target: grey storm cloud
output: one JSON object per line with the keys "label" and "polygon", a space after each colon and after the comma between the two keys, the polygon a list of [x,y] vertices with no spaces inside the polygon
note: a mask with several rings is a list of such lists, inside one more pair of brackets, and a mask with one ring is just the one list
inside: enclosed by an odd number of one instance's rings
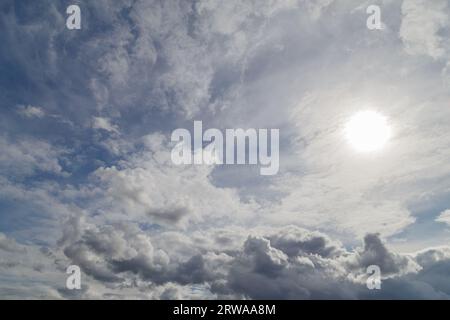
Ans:
{"label": "grey storm cloud", "polygon": [[[198,253],[187,259],[181,261],[177,256],[156,247],[157,242],[137,229],[126,226],[109,226],[98,229],[89,225],[84,225],[78,239],[73,239],[71,243],[65,245],[63,252],[71,262],[80,266],[84,272],[95,280],[106,282],[119,286],[131,280],[137,288],[144,283],[161,286],[174,285],[179,287],[201,285],[205,287],[211,297],[265,299],[321,299],[338,298],[345,299],[370,298],[374,299],[396,297],[415,298],[432,297],[447,298],[450,293],[447,281],[439,281],[447,276],[450,256],[448,247],[436,248],[410,255],[402,255],[391,252],[376,233],[365,236],[362,246],[352,250],[345,249],[341,244],[318,232],[312,232],[292,226],[267,230],[255,230],[234,250],[222,252],[216,248],[201,248]],[[366,267],[374,263],[380,267],[383,280],[381,290],[370,291],[366,286]]]}

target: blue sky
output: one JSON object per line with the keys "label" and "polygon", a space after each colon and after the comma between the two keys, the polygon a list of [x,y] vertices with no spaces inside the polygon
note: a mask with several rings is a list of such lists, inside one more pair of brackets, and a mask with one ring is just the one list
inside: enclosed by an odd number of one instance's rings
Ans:
{"label": "blue sky", "polygon": [[[8,1],[0,4],[0,149],[0,296],[6,298],[205,298],[446,298],[450,297],[449,269],[450,210],[450,110],[448,106],[450,87],[449,0],[355,1],[326,0],[246,1],[131,1]],[[202,120],[204,128],[280,128],[280,173],[264,178],[255,166],[175,166],[170,159],[170,133],[177,128],[192,129],[194,120]],[[357,153],[345,140],[344,129],[349,118],[363,110],[373,110],[386,117],[393,134],[382,150],[368,154]],[[365,289],[365,268],[370,264],[380,264],[387,288],[376,293]],[[83,289],[74,293],[65,289],[66,267],[79,264],[83,274]],[[82,30],[66,29],[66,7],[77,3],[81,8]],[[382,30],[368,30],[366,8],[373,3],[381,8]]]}

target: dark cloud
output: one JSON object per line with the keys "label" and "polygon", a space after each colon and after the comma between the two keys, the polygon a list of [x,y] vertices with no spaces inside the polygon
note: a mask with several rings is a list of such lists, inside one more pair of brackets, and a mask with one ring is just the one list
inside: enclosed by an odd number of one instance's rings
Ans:
{"label": "dark cloud", "polygon": [[[140,282],[161,286],[173,284],[183,287],[201,285],[206,287],[209,294],[224,298],[279,299],[298,299],[417,298],[432,297],[447,298],[449,294],[448,267],[450,262],[447,248],[431,249],[414,255],[402,255],[391,252],[377,234],[368,234],[364,239],[363,246],[354,251],[350,251],[320,232],[311,232],[297,227],[273,228],[262,231],[254,230],[255,235],[250,234],[238,250],[222,252],[202,248],[199,253],[186,260],[181,259],[173,254],[157,249],[155,242],[144,232],[136,227],[117,225],[98,228],[87,224],[77,240],[64,248],[64,253],[74,264],[78,264],[86,274],[99,281],[117,283],[135,283],[137,289]],[[370,265],[379,265],[382,275],[382,290],[369,290],[366,286],[366,268]],[[173,288],[160,294],[165,297],[173,296]]]}
{"label": "dark cloud", "polygon": [[323,257],[335,256],[341,253],[340,250],[341,244],[332,242],[329,238],[320,233],[306,232],[299,228],[293,227],[291,228],[285,228],[273,236],[269,237],[272,246],[284,252],[289,256],[295,256],[302,253],[307,254],[317,254]]}
{"label": "dark cloud", "polygon": [[397,274],[406,269],[410,260],[406,257],[392,253],[387,249],[380,239],[379,235],[375,234],[367,234],[364,238],[364,249],[360,254],[358,258],[358,263],[360,267],[366,268],[371,265],[378,265],[381,269],[384,274]]}
{"label": "dark cloud", "polygon": [[[64,253],[73,263],[78,265],[89,275],[99,280],[109,282],[119,282],[125,279],[121,274],[127,272],[138,275],[144,278],[156,278],[159,273],[163,272],[169,261],[167,256],[163,251],[154,249],[149,237],[134,227],[123,225],[97,227],[97,226],[84,224],[82,233],[77,236],[72,242],[64,247]],[[66,229],[69,234],[73,233],[70,227]]]}

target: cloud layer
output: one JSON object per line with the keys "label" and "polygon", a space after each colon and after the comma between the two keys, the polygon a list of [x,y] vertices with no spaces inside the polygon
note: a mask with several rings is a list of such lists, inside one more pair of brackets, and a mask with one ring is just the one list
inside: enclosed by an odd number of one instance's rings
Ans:
{"label": "cloud layer", "polygon": [[[357,1],[311,0],[217,1],[213,0],[165,1],[100,0],[81,4],[82,30],[66,30],[64,1],[5,1],[0,6],[0,107],[0,289],[0,298],[209,299],[309,299],[450,298],[449,200],[450,188],[450,111],[448,107],[450,82],[449,0]],[[194,120],[202,120],[205,128],[280,128],[280,172],[274,177],[262,177],[255,166],[175,166],[171,161],[170,133],[177,128],[191,129]],[[346,143],[342,128],[352,115],[361,110],[373,110],[387,117],[393,136],[380,153],[359,154]],[[82,291],[66,290],[66,268],[73,263],[82,269]],[[367,5],[380,5],[383,30],[370,30],[366,27]],[[382,290],[368,290],[366,268],[378,264],[382,274]]]}

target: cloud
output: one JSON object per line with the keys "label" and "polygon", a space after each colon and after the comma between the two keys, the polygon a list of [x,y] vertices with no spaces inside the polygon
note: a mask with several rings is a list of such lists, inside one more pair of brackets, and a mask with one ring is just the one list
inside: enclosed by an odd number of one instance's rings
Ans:
{"label": "cloud", "polygon": [[63,157],[67,150],[52,145],[46,141],[44,141],[32,138],[21,138],[13,140],[1,135],[0,140],[0,147],[3,151],[0,156],[0,169],[5,176],[14,177],[16,178],[29,176],[41,172],[53,173],[59,175],[64,174],[64,171],[60,163],[60,159]]}
{"label": "cloud", "polygon": [[312,1],[303,1],[305,6],[307,7],[313,19],[318,19],[321,15],[322,11],[324,10],[334,2],[334,0],[314,0]]}
{"label": "cloud", "polygon": [[117,275],[123,272],[128,272],[146,277],[155,273],[161,272],[168,263],[168,258],[166,254],[160,250],[154,250],[149,237],[128,226],[106,226],[99,228],[95,226],[88,226],[81,235],[82,236],[64,248],[64,252],[67,257],[71,259],[73,263],[79,265],[83,271],[99,280],[107,282],[116,282],[124,279]]}
{"label": "cloud", "polygon": [[[431,248],[409,255],[393,253],[377,235],[372,234],[365,237],[363,245],[353,250],[347,249],[324,234],[292,226],[280,228],[256,228],[245,232],[227,230],[230,236],[238,241],[231,250],[204,242],[192,241],[188,246],[192,253],[183,258],[179,253],[184,244],[159,238],[133,224],[121,224],[98,226],[80,216],[74,216],[72,221],[66,225],[60,248],[56,250],[19,245],[4,235],[0,236],[0,267],[0,274],[15,280],[8,285],[2,283],[2,298],[22,297],[85,298],[122,299],[126,298],[149,299],[237,298],[258,299],[337,299],[436,298],[445,299],[450,297],[450,284],[448,277],[450,258],[450,247]],[[75,293],[65,289],[65,268],[71,264],[79,265],[82,271],[82,290]],[[369,264],[376,264],[381,268],[382,284],[381,290],[369,290],[365,283],[368,276],[366,269]],[[208,230],[205,239],[212,237],[218,230]],[[26,281],[32,281],[33,287],[28,286]],[[173,250],[164,251],[163,245]],[[170,237],[174,239],[177,235],[173,232]]]}
{"label": "cloud", "polygon": [[24,247],[20,246],[14,239],[7,238],[3,233],[0,233],[0,249],[9,252],[22,252],[24,251]]}
{"label": "cloud", "polygon": [[323,234],[318,232],[306,232],[301,228],[290,226],[291,227],[282,228],[272,235],[269,235],[268,238],[272,246],[286,253],[289,257],[304,254],[316,254],[325,257],[333,257],[341,254],[341,246],[343,245],[338,242],[334,242]]}
{"label": "cloud", "polygon": [[101,129],[110,132],[118,134],[119,132],[119,130],[118,126],[111,124],[110,120],[106,118],[98,117],[94,117],[93,120],[92,127],[95,129]]}
{"label": "cloud", "polygon": [[419,268],[415,262],[410,257],[392,253],[385,246],[377,234],[367,234],[364,239],[364,249],[358,254],[357,263],[360,267],[366,268],[371,265],[378,265],[386,276],[392,274],[397,275],[417,271]]}
{"label": "cloud", "polygon": [[18,107],[18,113],[23,116],[29,118],[43,118],[45,115],[45,113],[43,109],[39,107],[29,105],[27,106],[22,105]]}
{"label": "cloud", "polygon": [[62,297],[58,292],[58,288],[62,288],[65,284],[65,272],[62,261],[57,259],[53,252],[47,248],[40,248],[34,245],[29,245],[19,244],[13,239],[4,234],[0,233],[0,278],[8,280],[0,282],[0,297],[3,299],[22,299],[26,298],[45,299],[61,299]]}
{"label": "cloud", "polygon": [[[352,252],[341,249],[342,253],[334,257],[330,256],[321,256],[310,252],[288,257],[283,251],[273,248],[267,239],[249,237],[244,246],[243,250],[235,259],[230,271],[227,283],[232,292],[242,294],[247,297],[255,299],[319,299],[338,298],[343,299],[400,297],[448,297],[448,289],[442,291],[424,275],[437,265],[449,263],[445,260],[420,266],[414,257],[393,254],[389,251],[376,235],[367,235],[364,241],[364,247]],[[369,291],[365,285],[366,275],[366,268],[369,263],[378,265],[381,269],[383,278],[381,290]],[[405,293],[396,291],[395,284],[404,286]],[[416,282],[417,288],[410,291],[407,284]],[[435,275],[445,276],[446,271],[442,270]]]}
{"label": "cloud", "polygon": [[[448,77],[448,1],[381,1],[383,31],[367,31],[365,5],[357,1],[307,0],[283,1],[166,1],[100,0],[82,4],[82,32],[65,30],[65,5],[46,0],[37,5],[6,0],[0,15],[0,65],[5,66],[0,73],[2,117],[0,167],[0,293],[7,297],[138,299],[221,298],[448,298],[448,247],[428,247],[448,243],[446,211],[436,219],[436,213],[449,206],[449,93],[441,81]],[[170,132],[177,127],[190,128],[194,118],[214,128],[280,128],[280,174],[274,177],[259,177],[250,166],[175,166],[170,160]],[[342,139],[342,128],[349,117],[362,109],[375,109],[387,117],[394,133],[383,152],[369,156],[354,153]],[[83,290],[75,293],[65,289],[65,268],[71,263],[82,266]],[[379,264],[383,275],[382,291],[370,291],[365,287],[367,265]],[[399,253],[400,240],[404,245],[408,254]]]}
{"label": "cloud", "polygon": [[442,212],[436,219],[435,221],[443,223],[450,224],[450,210],[445,210],[447,211]]}
{"label": "cloud", "polygon": [[156,133],[142,138],[143,148],[126,161],[122,161],[119,167],[101,167],[94,172],[94,177],[100,180],[104,188],[104,197],[98,203],[103,206],[103,212],[116,213],[125,216],[138,218],[142,221],[164,224],[168,226],[175,224],[198,223],[208,219],[231,219],[234,214],[239,214],[244,218],[246,212],[255,206],[251,204],[243,204],[234,190],[223,188],[217,188],[212,184],[209,175],[214,167],[192,166],[177,166],[172,163],[170,155],[170,144],[165,136]]}
{"label": "cloud", "polygon": [[448,47],[446,43],[445,37],[441,36],[439,32],[449,27],[450,23],[449,12],[450,8],[447,0],[439,0],[431,2],[423,0],[404,0],[402,6],[402,11],[403,17],[400,32],[400,36],[404,43],[406,51],[410,54],[428,55],[435,59],[442,57],[447,53]]}
{"label": "cloud", "polygon": [[[280,228],[266,228],[250,230],[236,249],[223,251],[218,247],[201,248],[196,241],[189,246],[199,247],[200,251],[187,258],[181,258],[174,242],[167,244],[167,238],[162,242],[136,227],[121,225],[99,227],[83,222],[82,231],[63,246],[65,255],[74,263],[79,265],[86,274],[105,283],[111,283],[119,296],[125,284],[128,289],[141,290],[145,285],[160,288],[174,286],[169,292],[156,290],[151,294],[160,291],[160,298],[187,298],[186,288],[198,287],[204,296],[224,298],[277,299],[290,299],[367,298],[374,299],[391,297],[416,298],[431,297],[448,298],[450,287],[436,280],[446,276],[450,248],[444,247],[425,250],[412,255],[402,255],[391,252],[376,234],[366,235],[364,245],[350,251],[323,234],[291,226]],[[379,265],[382,273],[382,289],[373,291],[367,289],[365,282],[367,278],[366,267],[373,264]],[[168,252],[158,248],[163,243],[174,250]],[[70,230],[72,226],[68,224],[66,230]],[[184,288],[181,292],[175,288]]]}

